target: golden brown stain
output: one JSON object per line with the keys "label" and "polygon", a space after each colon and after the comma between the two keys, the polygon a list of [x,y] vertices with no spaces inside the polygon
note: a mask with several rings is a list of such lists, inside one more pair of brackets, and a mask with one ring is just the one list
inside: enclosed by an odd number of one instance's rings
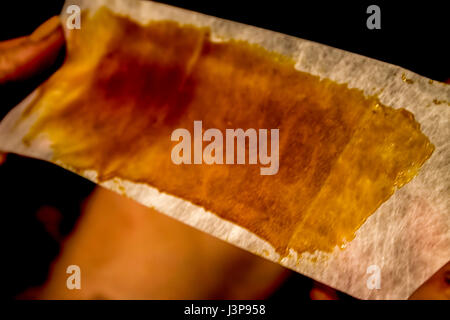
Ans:
{"label": "golden brown stain", "polygon": [[[78,170],[95,169],[101,181],[117,177],[147,184],[201,206],[223,218],[246,228],[269,242],[284,256],[290,247],[298,252],[330,251],[353,239],[355,232],[373,212],[399,188],[412,179],[435,148],[420,129],[412,114],[403,109],[397,110],[382,105],[374,98],[366,98],[361,91],[296,70],[291,59],[241,41],[211,42],[209,30],[170,21],[158,21],[142,26],[102,8],[92,17],[84,17],[82,30],[72,32],[68,44],[68,56],[64,66],[45,83],[40,95],[24,114],[38,113],[38,119],[25,138],[26,144],[44,132],[51,140],[54,158]],[[217,128],[224,132],[226,128],[280,128],[280,168],[277,175],[261,176],[257,165],[174,165],[171,160],[171,150],[175,143],[170,141],[171,132],[178,127],[192,130],[194,120],[203,120],[203,128]]]}
{"label": "golden brown stain", "polygon": [[450,102],[445,100],[443,100],[433,99],[433,103],[436,105],[446,104],[450,106]]}
{"label": "golden brown stain", "polygon": [[412,84],[415,82],[411,79],[407,78],[405,74],[403,72],[401,76],[403,82],[404,82],[408,84]]}

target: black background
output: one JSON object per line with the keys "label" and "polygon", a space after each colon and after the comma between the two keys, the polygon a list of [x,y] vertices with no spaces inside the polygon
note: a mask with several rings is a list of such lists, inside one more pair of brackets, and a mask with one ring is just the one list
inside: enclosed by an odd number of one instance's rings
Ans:
{"label": "black background", "polygon": [[[450,29],[450,16],[448,8],[448,1],[374,1],[339,1],[298,0],[290,1],[283,0],[271,1],[218,0],[210,1],[166,1],[161,2],[219,17],[257,26],[329,45],[401,66],[435,80],[443,81],[450,77],[449,53],[448,49]],[[2,1],[0,8],[0,40],[6,39],[30,33],[47,18],[60,13],[64,1],[47,0],[45,1]],[[370,4],[377,4],[381,9],[381,30],[369,30],[366,26],[367,15],[366,10]]]}
{"label": "black background", "polygon": [[[450,78],[448,46],[450,30],[449,12],[444,6],[444,2],[420,1],[269,1],[161,1],[177,6],[215,16],[261,27],[314,41],[398,65],[435,80],[444,81]],[[78,217],[82,201],[93,189],[93,184],[60,168],[40,161],[9,155],[5,164],[0,167],[0,191],[1,197],[3,264],[5,278],[2,292],[11,298],[28,286],[40,284],[45,280],[50,261],[58,254],[59,244],[47,235],[43,227],[35,218],[35,211],[43,204],[57,207],[64,215],[61,233],[68,234]],[[48,18],[61,12],[63,1],[48,1],[3,1],[0,5],[0,41],[28,34]],[[50,75],[64,60],[63,50],[58,60],[51,70],[33,79],[0,87],[0,118]],[[307,299],[311,281],[299,275],[294,275],[272,298],[283,299],[294,293],[299,299]],[[367,8],[371,3],[381,7],[381,30],[370,30],[366,28]]]}

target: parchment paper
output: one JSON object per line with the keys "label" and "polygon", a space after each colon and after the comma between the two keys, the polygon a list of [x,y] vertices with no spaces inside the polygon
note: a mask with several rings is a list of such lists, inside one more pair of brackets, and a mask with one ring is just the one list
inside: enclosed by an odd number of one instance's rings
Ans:
{"label": "parchment paper", "polygon": [[[363,90],[366,95],[377,95],[383,104],[396,108],[402,107],[412,112],[421,126],[422,131],[437,148],[414,179],[399,190],[372,215],[358,231],[356,237],[343,249],[336,248],[331,254],[320,253],[297,256],[295,252],[281,260],[270,244],[246,230],[182,199],[163,193],[149,186],[119,179],[113,179],[100,184],[106,188],[123,193],[143,204],[244,249],[273,261],[356,297],[366,299],[406,299],[425,281],[450,259],[450,217],[449,213],[450,185],[450,106],[450,86],[428,79],[396,66],[305,40],[156,3],[130,0],[112,1],[99,0],[93,1],[66,1],[61,17],[64,27],[67,16],[66,9],[69,5],[76,4],[92,13],[101,6],[106,6],[113,11],[124,14],[141,23],[157,20],[171,19],[186,24],[211,27],[213,41],[220,41],[233,38],[257,44],[295,59],[297,69]],[[30,118],[16,126],[17,119],[40,89],[39,88],[9,113],[0,124],[0,150],[24,155],[50,161],[52,157],[50,142],[44,138],[27,146],[21,141],[35,119]],[[367,284],[372,274],[366,270],[372,265],[379,266],[381,273],[380,289],[371,289]],[[84,177],[96,182],[96,171],[82,172]],[[70,36],[70,31],[65,29],[66,36]],[[70,170],[64,163],[57,163]]]}

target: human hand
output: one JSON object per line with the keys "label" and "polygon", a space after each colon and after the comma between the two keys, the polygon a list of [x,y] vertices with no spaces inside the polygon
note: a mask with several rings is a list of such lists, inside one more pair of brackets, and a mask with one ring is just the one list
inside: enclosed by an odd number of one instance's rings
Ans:
{"label": "human hand", "polygon": [[[58,16],[54,16],[42,24],[30,35],[4,41],[0,41],[0,85],[12,82],[16,82],[30,78],[42,72],[54,63],[60,50],[64,44],[64,36],[62,27]],[[0,151],[0,166],[6,159],[6,154]]]}

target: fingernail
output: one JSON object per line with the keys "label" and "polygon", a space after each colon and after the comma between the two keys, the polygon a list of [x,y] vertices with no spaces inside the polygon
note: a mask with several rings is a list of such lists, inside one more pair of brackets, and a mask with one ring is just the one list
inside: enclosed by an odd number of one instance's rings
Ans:
{"label": "fingernail", "polygon": [[39,41],[45,38],[51,34],[60,27],[60,20],[58,16],[54,16],[39,26],[28,38],[32,41]]}

